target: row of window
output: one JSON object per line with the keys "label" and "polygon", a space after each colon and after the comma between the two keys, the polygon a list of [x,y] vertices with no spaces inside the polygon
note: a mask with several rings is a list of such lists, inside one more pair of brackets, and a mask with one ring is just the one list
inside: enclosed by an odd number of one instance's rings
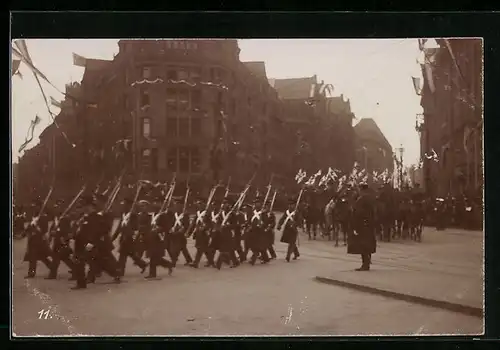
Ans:
{"label": "row of window", "polygon": [[[166,72],[166,78],[172,80],[191,80],[195,81],[201,79],[202,72],[200,67],[167,67]],[[216,67],[209,68],[208,78],[212,81],[221,81],[224,77],[224,70]],[[141,69],[141,74],[140,74],[143,79],[151,79],[156,77],[153,74],[153,70],[157,71],[158,67],[144,66]]]}
{"label": "row of window", "polygon": [[[187,173],[199,173],[201,169],[201,156],[198,148],[194,147],[174,147],[169,150],[167,154],[167,167],[169,171]],[[142,158],[141,160],[143,168],[147,168],[154,172],[158,172],[158,148],[151,149],[147,148],[142,150]]]}
{"label": "row of window", "polygon": [[[202,119],[199,117],[185,117],[181,118],[177,117],[167,117],[166,120],[166,135],[170,137],[178,137],[182,138],[197,137],[202,135]],[[151,118],[147,117],[143,117],[141,125],[141,133],[143,137],[148,138],[153,137],[152,132],[153,128]]]}
{"label": "row of window", "polygon": [[[202,102],[202,93],[200,89],[192,89],[182,88],[184,89],[166,88],[166,97],[165,101],[167,106],[167,110],[175,111],[180,110],[185,110],[190,109],[201,108]],[[146,88],[141,91],[140,102],[141,107],[149,106],[151,104],[151,100],[149,92]],[[223,93],[218,91],[217,100],[216,104],[221,104],[223,100]],[[233,106],[235,103],[233,100],[232,102]]]}

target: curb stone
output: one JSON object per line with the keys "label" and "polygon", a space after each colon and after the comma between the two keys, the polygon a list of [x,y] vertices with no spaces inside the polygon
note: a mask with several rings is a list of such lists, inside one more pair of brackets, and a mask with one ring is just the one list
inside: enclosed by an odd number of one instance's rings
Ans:
{"label": "curb stone", "polygon": [[317,276],[313,279],[318,282],[333,285],[349,288],[363,292],[380,295],[386,297],[424,305],[432,307],[439,308],[471,316],[482,318],[484,317],[484,312],[482,308],[473,307],[455,303],[427,298],[408,294],[385,290],[377,288],[335,279]]}

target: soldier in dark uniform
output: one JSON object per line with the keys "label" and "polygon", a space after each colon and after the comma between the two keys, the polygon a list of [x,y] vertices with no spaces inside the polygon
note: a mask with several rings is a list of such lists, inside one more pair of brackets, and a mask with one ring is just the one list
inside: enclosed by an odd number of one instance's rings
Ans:
{"label": "soldier in dark uniform", "polygon": [[181,253],[184,257],[186,266],[190,265],[193,261],[187,248],[187,237],[186,237],[190,222],[188,213],[184,212],[183,203],[177,200],[174,203],[174,224],[170,232],[173,247],[172,248],[172,258],[174,266],[177,264],[178,258]]}
{"label": "soldier in dark uniform", "polygon": [[40,213],[42,203],[38,200],[34,205],[33,211],[34,215],[26,231],[28,235],[27,246],[26,252],[24,257],[24,261],[29,263],[28,275],[24,278],[34,278],[36,275],[37,261],[42,261],[51,271],[52,263],[49,257],[52,253],[51,253],[48,241],[46,235],[48,232],[50,218],[48,213]]}
{"label": "soldier in dark uniform", "polygon": [[138,252],[135,246],[135,239],[138,235],[138,230],[137,215],[131,211],[132,209],[132,201],[126,198],[123,202],[124,208],[122,217],[116,230],[111,239],[113,242],[120,236],[119,245],[119,254],[118,265],[120,272],[120,276],[124,277],[127,259],[129,257],[133,260],[134,264],[140,268],[142,274],[146,270],[147,264],[142,258],[138,256]]}
{"label": "soldier in dark uniform", "polygon": [[228,199],[224,199],[216,227],[218,234],[218,240],[219,238],[218,246],[219,254],[216,263],[216,267],[220,270],[223,262],[227,263],[231,262],[231,269],[239,265],[239,263],[235,255],[233,231],[237,218],[231,210],[229,201]]}
{"label": "soldier in dark uniform", "polygon": [[360,271],[367,271],[370,269],[371,259],[371,255],[376,252],[376,242],[374,226],[374,209],[375,205],[373,197],[369,192],[368,184],[362,183],[360,186],[360,194],[355,203],[353,209],[353,219],[354,229],[348,237],[348,254],[360,254],[362,258],[362,266],[355,270]]}
{"label": "soldier in dark uniform", "polygon": [[162,229],[156,226],[152,227],[152,218],[151,213],[148,212],[148,207],[149,203],[142,199],[139,203],[139,212],[137,218],[139,234],[143,237],[146,249],[146,253],[150,260],[149,265],[149,274],[145,277],[149,279],[157,277],[157,266],[161,266],[168,269],[169,276],[172,273],[173,263],[164,258],[165,250],[165,245],[163,239],[163,233]]}
{"label": "soldier in dark uniform", "polygon": [[48,276],[47,279],[56,279],[57,277],[58,269],[61,261],[66,264],[70,271],[73,271],[73,263],[71,259],[71,255],[73,252],[70,246],[71,223],[71,219],[68,215],[61,217],[63,213],[61,205],[64,203],[60,200],[54,209],[56,210],[53,225],[51,229],[52,249],[52,267]]}
{"label": "soldier in dark uniform", "polygon": [[240,222],[240,226],[242,231],[242,235],[244,246],[243,259],[240,259],[242,262],[247,260],[248,254],[252,245],[252,238],[250,232],[250,227],[249,223],[252,216],[252,210],[251,206],[247,204],[243,204],[241,207],[240,218],[239,216]]}
{"label": "soldier in dark uniform", "polygon": [[262,208],[262,201],[259,197],[254,200],[254,209],[250,218],[249,225],[249,232],[251,239],[251,244],[252,256],[250,260],[250,264],[254,265],[259,256],[264,264],[270,261],[267,251],[269,241],[266,236],[264,229],[265,225],[264,218],[264,214]]}
{"label": "soldier in dark uniform", "polygon": [[23,206],[15,206],[13,212],[13,233],[14,237],[23,237],[24,235],[25,230],[26,214],[24,210]]}
{"label": "soldier in dark uniform", "polygon": [[234,250],[236,255],[237,253],[241,264],[246,260],[246,255],[241,243],[244,238],[243,236],[244,230],[244,226],[246,221],[246,217],[245,213],[240,210],[239,208],[235,208],[235,210],[233,214],[235,218],[233,229],[234,235]]}
{"label": "soldier in dark uniform", "polygon": [[110,232],[113,226],[114,219],[110,212],[105,211],[106,198],[101,195],[96,195],[96,210],[100,210],[96,214],[98,223],[97,228],[93,233],[90,243],[91,245],[90,252],[91,258],[89,264],[89,269],[87,277],[87,282],[91,283],[95,283],[95,278],[100,276],[103,271],[113,278],[116,283],[120,283],[120,273],[117,261],[113,254],[114,246],[110,236]]}
{"label": "soldier in dark uniform", "polygon": [[[215,262],[216,258],[215,257],[219,249],[220,243],[220,231],[217,226],[219,222],[220,210],[216,208],[219,206],[213,201],[210,206],[209,210],[206,215],[210,215],[211,224],[210,237],[210,241],[208,251],[211,256],[211,260]],[[215,263],[212,267],[216,267]]]}
{"label": "soldier in dark uniform", "polygon": [[317,232],[321,214],[321,210],[318,207],[317,198],[317,194],[313,191],[309,192],[308,201],[306,204],[305,216],[306,228],[308,235],[308,239],[311,240],[311,239],[316,240]]}
{"label": "soldier in dark uniform", "polygon": [[268,240],[266,252],[270,254],[269,255],[271,259],[276,259],[277,257],[276,253],[274,249],[275,236],[274,229],[276,225],[276,217],[274,212],[270,211],[270,207],[265,210],[263,214],[264,218],[264,233]]}
{"label": "soldier in dark uniform", "polygon": [[[174,227],[175,219],[174,214],[171,209],[167,209],[160,213],[155,214],[153,213],[152,225],[152,229],[157,231],[161,238],[162,238],[164,251],[168,253],[169,258],[173,261],[174,253],[172,249],[174,246],[172,241],[171,232],[173,225]],[[163,202],[164,198],[161,198],[161,202]],[[158,209],[158,212],[161,208],[161,205]]]}
{"label": "soldier in dark uniform", "polygon": [[303,224],[303,219],[300,214],[295,208],[296,204],[296,200],[290,199],[288,203],[288,207],[287,209],[280,219],[277,225],[277,229],[280,230],[283,228],[283,232],[282,236],[280,240],[283,243],[287,243],[288,247],[286,256],[286,260],[288,263],[293,252],[294,258],[292,259],[296,260],[300,255],[297,247],[298,231],[298,227],[301,227]]}
{"label": "soldier in dark uniform", "polygon": [[197,268],[203,255],[205,255],[207,259],[206,267],[215,265],[214,263],[212,254],[208,251],[210,240],[210,231],[213,227],[212,221],[210,217],[204,207],[204,203],[200,200],[195,202],[196,210],[194,219],[191,224],[190,233],[195,241],[196,253],[193,263],[190,266]]}
{"label": "soldier in dark uniform", "polygon": [[86,196],[81,199],[82,205],[83,215],[78,222],[79,227],[77,227],[74,239],[73,273],[77,284],[71,289],[83,289],[87,288],[87,280],[85,270],[86,264],[89,263],[92,257],[90,251],[92,247],[88,246],[93,240],[94,232],[98,231],[100,226],[100,219],[97,214],[97,210],[96,205],[92,197]]}

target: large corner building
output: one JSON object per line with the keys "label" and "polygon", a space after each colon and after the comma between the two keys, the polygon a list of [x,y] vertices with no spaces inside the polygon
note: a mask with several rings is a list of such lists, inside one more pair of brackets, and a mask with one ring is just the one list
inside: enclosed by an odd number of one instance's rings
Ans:
{"label": "large corner building", "polygon": [[[97,179],[116,175],[126,164],[131,177],[162,181],[168,180],[176,172],[178,183],[190,182],[191,187],[200,187],[214,181],[226,181],[231,176],[233,186],[243,186],[253,173],[258,173],[258,181],[264,183],[273,172],[284,187],[300,168],[312,171],[334,165],[347,171],[354,163],[354,134],[352,126],[353,115],[343,99],[326,97],[327,84],[317,81],[316,76],[296,79],[268,79],[264,62],[240,62],[238,40],[119,40],[119,51],[113,60],[86,59],[82,65],[85,69],[82,81],[67,86],[68,95],[77,99],[66,98],[56,119],[60,128],[66,132],[67,139],[61,136],[61,131],[52,125],[40,135],[40,144],[25,153],[20,162],[18,180],[39,188],[43,179],[29,174],[44,174],[50,180],[54,175],[60,186],[73,188],[85,178]],[[117,145],[126,145],[125,156],[116,156]]]}

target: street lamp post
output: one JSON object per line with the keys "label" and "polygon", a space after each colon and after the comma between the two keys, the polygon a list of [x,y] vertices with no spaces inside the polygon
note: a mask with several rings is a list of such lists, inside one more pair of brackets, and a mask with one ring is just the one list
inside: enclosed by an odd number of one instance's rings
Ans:
{"label": "street lamp post", "polygon": [[402,143],[398,149],[397,147],[397,152],[398,150],[400,158],[399,161],[399,184],[400,190],[403,186],[403,157],[404,149],[402,145]]}

